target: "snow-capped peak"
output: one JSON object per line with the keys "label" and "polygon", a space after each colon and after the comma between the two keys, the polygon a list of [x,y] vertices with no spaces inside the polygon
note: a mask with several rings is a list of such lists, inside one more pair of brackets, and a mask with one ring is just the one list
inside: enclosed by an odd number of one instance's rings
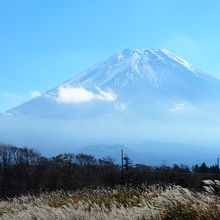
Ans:
{"label": "snow-capped peak", "polygon": [[193,67],[193,66],[183,59],[177,56],[171,52],[166,49],[160,49],[162,52],[172,59],[179,63],[187,68],[191,71],[195,73],[197,71],[196,68]]}
{"label": "snow-capped peak", "polygon": [[178,87],[178,84],[184,82],[187,84],[189,80],[193,83],[201,78],[208,80],[213,77],[208,77],[184,60],[166,49],[125,49],[107,59],[103,62],[93,66],[55,89],[56,90],[52,90],[53,95],[58,93],[58,88],[63,87],[84,88],[89,91],[97,93],[97,87],[105,91],[110,90],[117,93],[123,90],[134,90],[132,89],[141,90],[158,89],[169,90],[168,85],[172,87]]}
{"label": "snow-capped peak", "polygon": [[[141,59],[145,58],[145,62],[151,59],[152,60],[157,60],[166,63],[167,58],[168,59],[178,63],[182,65],[186,68],[195,73],[198,71],[198,70],[191,65],[185,60],[177,56],[173,53],[168,50],[163,48],[164,49],[135,49],[133,50],[129,49],[125,49],[117,54],[118,61],[120,62],[124,59],[130,58],[129,64],[130,63],[132,67],[134,66],[136,67],[136,65]],[[133,70],[137,70],[137,68],[135,68],[134,67]]]}

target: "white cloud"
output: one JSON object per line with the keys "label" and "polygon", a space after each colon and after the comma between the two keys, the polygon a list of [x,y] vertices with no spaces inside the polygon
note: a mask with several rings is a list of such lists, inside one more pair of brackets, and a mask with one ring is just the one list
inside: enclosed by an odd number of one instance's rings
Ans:
{"label": "white cloud", "polygon": [[85,89],[81,87],[60,87],[59,90],[58,95],[56,99],[57,102],[69,104],[74,103],[78,103],[85,102],[93,100],[100,100],[109,101],[111,102],[116,100],[116,96],[113,93],[107,92],[104,91],[99,88],[95,87],[98,92],[98,94],[96,94]]}
{"label": "white cloud", "polygon": [[116,96],[111,92],[106,92],[97,87],[95,87],[99,93],[99,95],[97,95],[97,99],[108,101],[115,101],[116,100]]}
{"label": "white cloud", "polygon": [[185,104],[181,103],[177,104],[175,104],[174,108],[170,109],[170,112],[175,112],[173,113],[177,112],[180,112],[184,110],[185,106]]}
{"label": "white cloud", "polygon": [[41,93],[37,91],[34,91],[30,93],[31,98],[36,98],[42,96],[42,94]]}
{"label": "white cloud", "polygon": [[115,105],[116,109],[121,110],[123,111],[127,109],[127,104],[125,103],[118,103]]}
{"label": "white cloud", "polygon": [[183,103],[174,103],[174,105],[169,111],[173,113],[179,113],[194,114],[201,114],[201,110],[198,106],[190,104],[191,103],[185,102]]}

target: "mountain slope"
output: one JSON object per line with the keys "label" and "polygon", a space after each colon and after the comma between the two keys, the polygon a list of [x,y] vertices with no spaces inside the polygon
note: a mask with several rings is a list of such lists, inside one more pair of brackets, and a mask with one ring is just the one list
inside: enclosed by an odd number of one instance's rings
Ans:
{"label": "mountain slope", "polygon": [[8,114],[34,115],[40,117],[67,117],[72,116],[93,117],[98,115],[113,114],[119,114],[123,110],[130,110],[139,114],[146,113],[150,114],[160,108],[160,113],[164,112],[168,113],[188,106],[207,103],[218,103],[220,100],[219,96],[220,88],[220,81],[209,75],[205,74],[193,67],[187,62],[164,49],[151,50],[147,49],[131,50],[127,49],[118,53],[101,63],[95,65],[83,72],[39,97],[8,111]]}

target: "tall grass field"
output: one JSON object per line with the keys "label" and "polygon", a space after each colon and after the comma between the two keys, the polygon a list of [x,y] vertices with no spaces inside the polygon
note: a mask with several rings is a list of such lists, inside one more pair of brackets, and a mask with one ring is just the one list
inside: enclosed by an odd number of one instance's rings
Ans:
{"label": "tall grass field", "polygon": [[106,188],[86,189],[75,191],[58,191],[47,193],[42,193],[35,196],[27,195],[0,201],[0,219],[5,220],[64,220],[151,220],[220,220],[220,197],[218,194],[220,187],[220,181],[205,180],[201,191],[195,191],[176,185],[169,185],[165,186],[159,185],[150,185],[144,184],[136,187],[128,186],[119,186],[115,188]]}

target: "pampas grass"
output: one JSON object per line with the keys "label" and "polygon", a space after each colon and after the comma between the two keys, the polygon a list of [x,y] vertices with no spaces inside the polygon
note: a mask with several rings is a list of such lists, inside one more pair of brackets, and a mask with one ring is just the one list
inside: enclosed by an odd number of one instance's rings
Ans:
{"label": "pampas grass", "polygon": [[5,220],[49,220],[53,219],[60,220],[131,220],[220,220],[220,198],[217,194],[220,185],[219,181],[205,180],[204,185],[203,192],[196,192],[174,185],[163,186],[157,185],[148,186],[143,184],[137,187],[125,186],[120,186],[113,189],[109,188],[98,188],[94,190],[87,189],[70,192],[59,191],[48,193],[43,193],[38,196],[32,196],[28,195],[6,200],[0,202],[0,219]]}

